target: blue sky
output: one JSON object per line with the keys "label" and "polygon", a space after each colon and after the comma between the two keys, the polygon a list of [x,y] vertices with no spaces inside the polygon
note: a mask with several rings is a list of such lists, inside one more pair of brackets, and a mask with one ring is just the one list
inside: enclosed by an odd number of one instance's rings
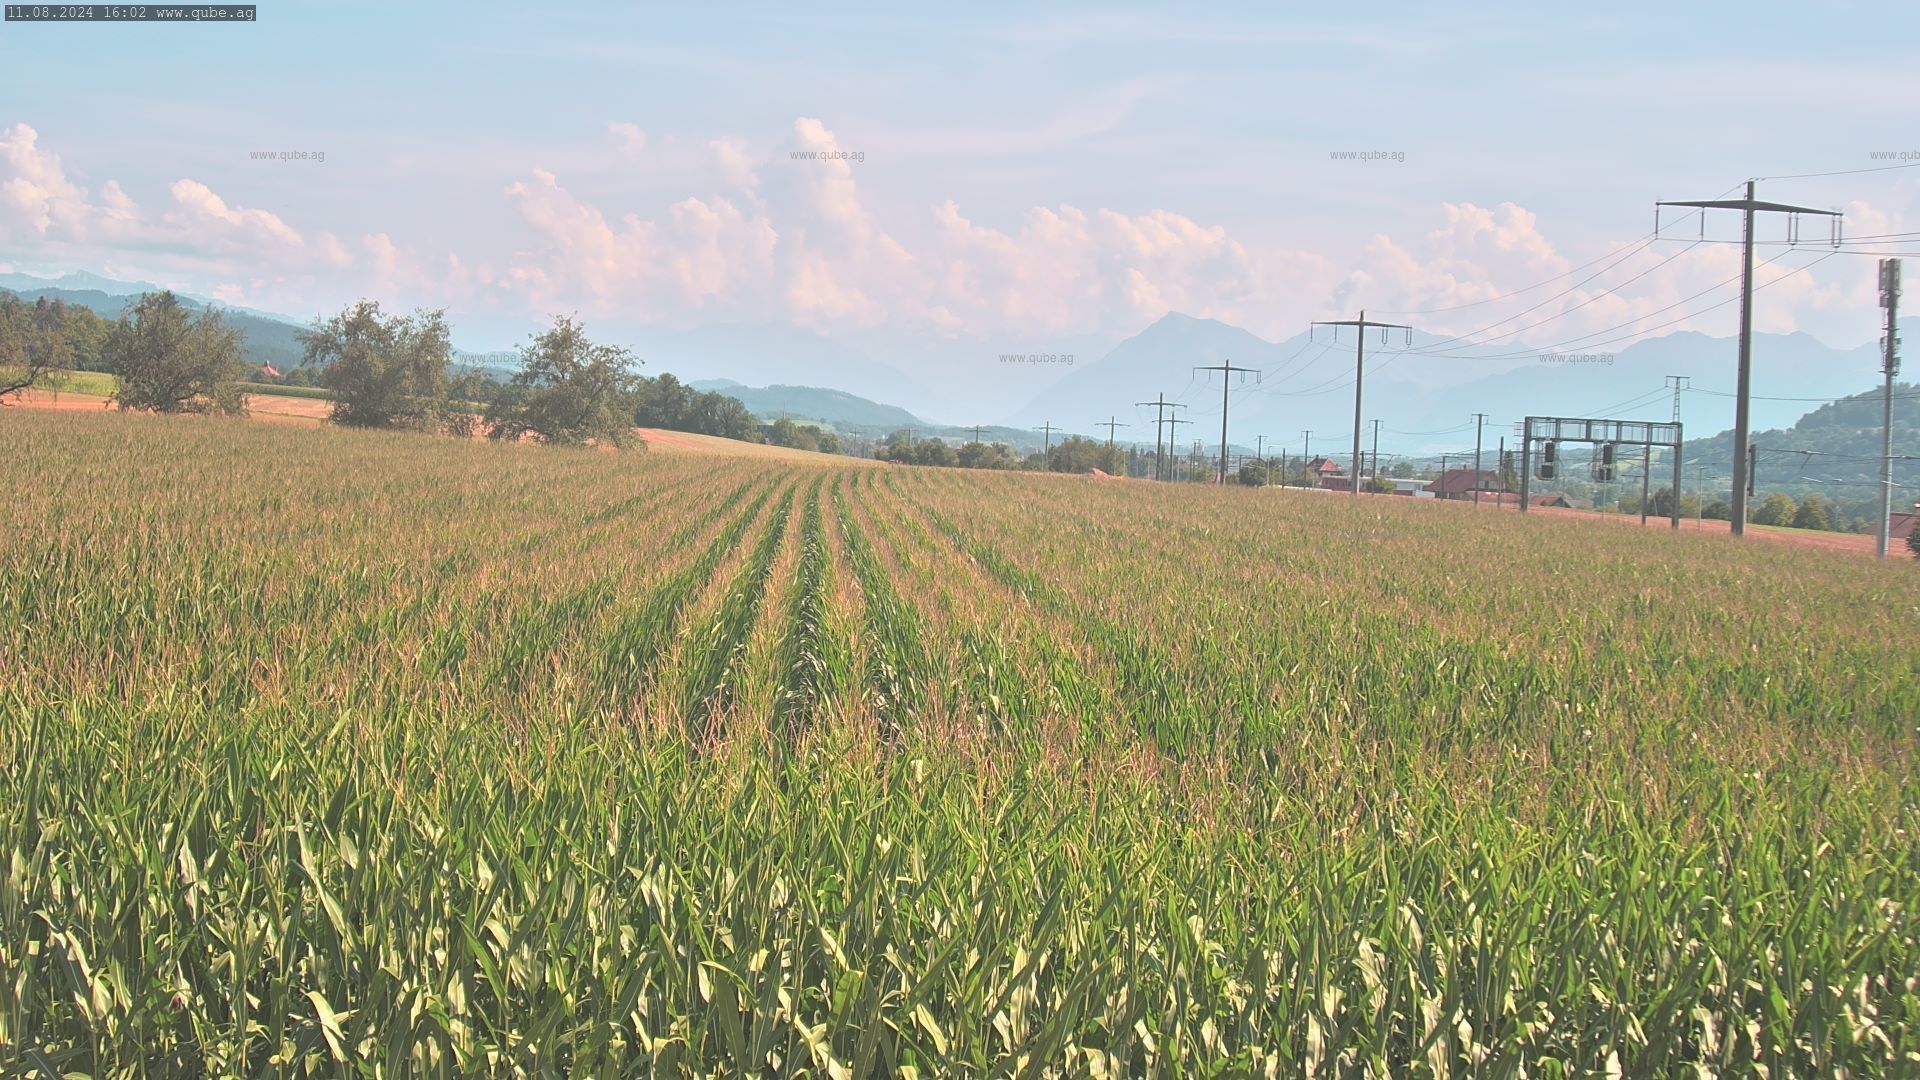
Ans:
{"label": "blue sky", "polygon": [[[798,327],[850,341],[903,367],[1123,338],[1170,310],[1217,317],[1275,339],[1354,308],[1427,309],[1498,296],[1635,243],[1651,229],[1654,199],[1714,197],[1747,177],[1867,168],[1872,151],[1920,151],[1920,78],[1910,49],[1920,18],[1912,5],[1663,5],[1565,13],[1521,5],[1462,14],[1416,5],[1310,10],[980,7],[922,14],[897,7],[550,6],[263,2],[257,25],[0,25],[0,267],[31,272],[83,269],[142,278],[304,318],[366,295],[394,306],[446,306],[464,346],[508,346],[553,312],[576,311],[610,337],[736,321]],[[1647,271],[1542,332],[1620,325],[1720,281],[1737,265],[1732,245],[1651,245],[1563,306]],[[1773,287],[1758,323],[1850,345],[1874,338],[1873,259],[1841,256]],[[1920,169],[1762,183],[1763,196],[1848,210],[1850,234],[1910,230]],[[1525,304],[1432,315],[1434,331],[1463,334]],[[1724,308],[1689,326],[1725,334],[1732,320]],[[1335,150],[1382,151],[1401,160],[1331,160]],[[281,151],[321,152],[323,162],[251,158]],[[852,153],[854,160],[794,159],[794,151]],[[1730,215],[1710,235],[1735,236]]]}

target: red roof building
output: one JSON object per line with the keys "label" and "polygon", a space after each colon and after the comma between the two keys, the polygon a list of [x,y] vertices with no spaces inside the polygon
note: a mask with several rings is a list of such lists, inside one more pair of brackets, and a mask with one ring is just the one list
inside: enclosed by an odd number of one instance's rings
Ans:
{"label": "red roof building", "polygon": [[1912,534],[1917,524],[1920,524],[1920,506],[1916,506],[1915,511],[1903,512],[1892,512],[1889,516],[1889,535],[1892,540],[1904,540]]}
{"label": "red roof building", "polygon": [[1427,489],[1440,499],[1472,499],[1476,486],[1484,494],[1515,494],[1504,482],[1499,472],[1494,470],[1450,469],[1443,473],[1438,479],[1427,485]]}

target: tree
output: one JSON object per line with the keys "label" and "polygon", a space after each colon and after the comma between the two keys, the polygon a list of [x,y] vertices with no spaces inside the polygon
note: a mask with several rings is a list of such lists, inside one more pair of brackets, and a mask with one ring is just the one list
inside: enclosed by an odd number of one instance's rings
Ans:
{"label": "tree", "polygon": [[1703,507],[1700,516],[1706,519],[1721,520],[1730,520],[1732,511],[1729,503],[1720,499],[1714,499]]}
{"label": "tree", "polygon": [[34,312],[16,298],[10,295],[0,298],[0,401],[32,387],[54,369],[52,350],[48,349]]}
{"label": "tree", "polygon": [[950,467],[962,463],[961,458],[945,441],[938,439],[912,440],[908,432],[901,430],[890,435],[873,450],[874,458],[906,464],[939,466]]}
{"label": "tree", "polygon": [[767,439],[773,445],[810,451],[817,451],[819,447],[818,438],[818,428],[797,424],[789,418],[780,417],[767,427]]}
{"label": "tree", "polygon": [[1383,476],[1375,475],[1369,479],[1363,490],[1378,494],[1394,494],[1397,489],[1392,480]]}
{"label": "tree", "polygon": [[1909,532],[1906,541],[1909,551],[1914,554],[1916,558],[1920,558],[1920,527],[1916,527]]}
{"label": "tree", "polygon": [[[1671,487],[1663,487],[1654,492],[1649,502],[1649,515],[1655,517],[1671,517],[1674,513],[1674,496]],[[1683,517],[1694,516],[1699,513],[1700,507],[1698,498],[1690,494],[1683,493],[1680,497],[1678,514]],[[1638,510],[1637,498],[1634,502],[1634,512]]]}
{"label": "tree", "polygon": [[[1402,461],[1394,463],[1387,471],[1389,476],[1398,479],[1413,479],[1414,471],[1410,463]],[[1509,485],[1517,489],[1517,480]]]}
{"label": "tree", "polygon": [[1096,469],[1115,475],[1123,474],[1124,454],[1118,449],[1095,440],[1076,435],[1072,435],[1053,444],[1046,453],[1045,468],[1052,472],[1083,473]]}
{"label": "tree", "polygon": [[241,384],[250,371],[241,353],[239,331],[227,325],[218,311],[208,308],[192,319],[174,294],[168,291],[142,295],[113,326],[103,349],[103,358],[120,383],[114,399],[120,408],[169,413],[217,411],[229,415],[243,415],[247,408]]}
{"label": "tree", "polygon": [[1238,470],[1237,477],[1239,483],[1245,486],[1255,487],[1266,486],[1268,470],[1263,463],[1256,461],[1249,461],[1242,464]]}
{"label": "tree", "polygon": [[67,340],[74,353],[73,365],[76,370],[100,372],[107,370],[104,355],[104,347],[111,324],[90,310],[80,307],[69,319],[67,326]]}
{"label": "tree", "polygon": [[303,366],[324,368],[322,383],[335,395],[331,418],[334,423],[356,427],[437,426],[447,408],[451,346],[443,311],[420,310],[413,317],[384,315],[376,301],[362,300],[299,335],[305,347]]}
{"label": "tree", "polygon": [[528,434],[550,445],[625,445],[631,440],[638,379],[631,369],[635,362],[628,349],[592,342],[576,320],[562,315],[547,332],[535,335],[520,349],[522,366],[487,411],[486,419],[494,439],[514,440]]}
{"label": "tree", "polygon": [[1790,524],[1795,515],[1797,508],[1793,500],[1783,493],[1776,493],[1769,496],[1754,513],[1752,519],[1755,524],[1780,526]]}
{"label": "tree", "polygon": [[[481,410],[493,400],[499,389],[499,384],[482,369],[469,367],[461,370],[450,378],[446,392],[447,404],[451,408],[480,406]],[[289,374],[289,379],[302,372],[312,370],[302,367]]]}
{"label": "tree", "polygon": [[1807,494],[1800,503],[1790,519],[1792,527],[1802,529],[1826,531],[1832,529],[1832,523],[1825,501],[1817,494]]}
{"label": "tree", "polygon": [[698,392],[686,386],[670,373],[663,373],[654,379],[641,379],[636,393],[635,426],[673,430],[684,430],[685,417],[689,414],[692,399]]}
{"label": "tree", "polygon": [[[766,427],[766,439],[774,445],[824,453],[841,453],[841,441],[835,433],[811,424],[799,424],[789,418],[781,417]],[[728,401],[736,400],[731,398],[723,398]]]}
{"label": "tree", "polygon": [[653,378],[638,377],[634,397],[634,424],[638,427],[692,432],[745,441],[759,441],[766,436],[760,423],[739,399],[717,392],[701,392],[686,386],[669,372]]}
{"label": "tree", "polygon": [[763,430],[758,420],[736,399],[721,394],[685,388],[679,406],[679,414],[673,425],[674,429],[741,440],[759,442],[763,437]]}
{"label": "tree", "polygon": [[975,441],[964,444],[957,452],[956,462],[961,468],[1003,470],[1016,468],[1019,463],[1010,447],[1004,443],[991,444]]}

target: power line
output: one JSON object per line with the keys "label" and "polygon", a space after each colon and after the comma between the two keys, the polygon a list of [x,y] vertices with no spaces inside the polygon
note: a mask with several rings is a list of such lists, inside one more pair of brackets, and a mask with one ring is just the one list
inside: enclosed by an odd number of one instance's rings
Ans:
{"label": "power line", "polygon": [[[1827,458],[1840,461],[1875,462],[1882,460],[1882,455],[1871,455],[1849,454],[1834,452],[1775,447],[1755,447],[1757,453],[1765,453]],[[1911,461],[1920,460],[1920,455],[1893,455],[1891,460],[1902,461]]]}
{"label": "power line", "polygon": [[1319,350],[1303,364],[1293,371],[1273,378],[1263,378],[1261,386],[1249,392],[1258,393],[1284,393],[1274,389],[1279,385],[1298,377],[1306,371],[1311,369],[1314,364],[1331,349],[1331,344],[1315,342],[1311,338],[1281,365],[1284,366],[1300,355],[1306,348],[1317,345]]}
{"label": "power line", "polygon": [[[1463,310],[1509,299],[1560,280],[1596,264],[1623,254],[1619,251],[1610,251],[1600,256],[1543,280],[1495,297],[1454,305],[1425,309],[1386,310],[1382,313],[1397,315],[1414,315],[1435,314]],[[1657,237],[1657,233],[1650,233],[1631,242],[1632,246],[1623,253],[1629,255],[1645,248]]]}
{"label": "power line", "polygon": [[[1827,216],[1835,220],[1837,246],[1839,212],[1756,200],[1754,180],[1748,180],[1744,198],[1735,200],[1720,199],[1656,202],[1656,230],[1661,205],[1691,206],[1702,211],[1714,208],[1736,209],[1742,212],[1744,241],[1735,430],[1735,445],[1731,531],[1735,537],[1744,537],[1746,521],[1747,462],[1744,449],[1750,441],[1752,353],[1752,318],[1754,217],[1757,212],[1779,212],[1797,216],[1802,213]],[[1789,219],[1789,232],[1794,229],[1793,218]]]}
{"label": "power line", "polygon": [[1398,435],[1416,437],[1429,437],[1457,433],[1474,425],[1470,422],[1450,428],[1431,431],[1402,431],[1394,429],[1386,429],[1388,433]]}
{"label": "power line", "polygon": [[1851,175],[1920,167],[1920,161],[1912,163],[1816,173],[1755,177],[1754,180],[1784,180]]}
{"label": "power line", "polygon": [[[1580,342],[1583,349],[1644,337],[1656,330],[1680,324],[1742,299],[1743,294],[1650,327],[1599,341],[1586,341],[1585,339],[1635,324],[1621,324],[1544,347],[1544,351],[1552,351]],[[1815,267],[1836,253],[1829,251],[1805,265],[1795,268],[1773,280],[1753,287],[1752,292],[1761,291]],[[1506,353],[1478,354],[1421,353],[1446,358],[1479,359],[1512,359],[1526,356],[1535,351],[1530,349]],[[1642,315],[1640,319],[1683,305],[1718,289],[1743,275],[1736,276],[1681,301]],[[1773,264],[1790,252],[1783,252],[1759,265],[1761,269]]]}
{"label": "power line", "polygon": [[[1713,285],[1673,303],[1640,314],[1631,322],[1618,324],[1545,346],[1547,352],[1576,344],[1601,335],[1633,326],[1649,317],[1679,308],[1741,280],[1742,274],[1734,274]],[[1530,349],[1508,353],[1485,354],[1428,352],[1423,348],[1414,350],[1423,354],[1446,357],[1485,359],[1504,359],[1524,356],[1536,350]],[[1661,328],[1713,310],[1732,301],[1731,297],[1728,301],[1692,313],[1679,319],[1640,331],[1627,334],[1626,337],[1640,336],[1651,330]],[[1762,269],[1785,257],[1789,252],[1783,251],[1760,265]],[[1611,342],[1592,342],[1580,347],[1587,347]]]}
{"label": "power line", "polygon": [[[1753,395],[1751,400],[1794,402],[1838,403],[1846,399],[1839,399],[1828,397],[1789,397]],[[1735,397],[1733,393],[1694,387],[1688,387],[1686,392],[1705,394],[1718,397]],[[1920,391],[1897,392],[1892,396],[1897,400],[1920,398]]]}
{"label": "power line", "polygon": [[1649,403],[1654,399],[1665,394],[1668,389],[1664,386],[1658,389],[1620,403],[1597,410],[1601,416],[1610,416],[1637,408]]}
{"label": "power line", "polygon": [[1641,279],[1687,253],[1691,246],[1670,255],[1623,282],[1605,289],[1584,301],[1547,318],[1494,336],[1483,341],[1469,341],[1468,339],[1537,310],[1568,295],[1607,272],[1641,249],[1631,249],[1622,255],[1620,259],[1565,290],[1501,320],[1465,334],[1442,338],[1424,347],[1422,352],[1437,346],[1445,347],[1448,342],[1459,342],[1476,346],[1514,336],[1527,330],[1548,324],[1615,293],[1619,289]]}
{"label": "power line", "polygon": [[[1659,230],[1657,229],[1630,242],[1630,247],[1622,251],[1610,251],[1599,256],[1539,282],[1514,290],[1501,296],[1450,306],[1427,309],[1385,310],[1381,313],[1396,315],[1410,315],[1433,314],[1467,309],[1512,298],[1570,276],[1598,263],[1620,256],[1619,261],[1649,246],[1651,242],[1659,237]],[[1672,224],[1678,224],[1703,212],[1694,211],[1675,220]],[[1739,184],[1735,184],[1721,194],[1724,195],[1738,189]],[[1583,282],[1571,287],[1577,289]],[[1515,314],[1525,314],[1524,311]],[[1558,294],[1564,296],[1566,292]]]}

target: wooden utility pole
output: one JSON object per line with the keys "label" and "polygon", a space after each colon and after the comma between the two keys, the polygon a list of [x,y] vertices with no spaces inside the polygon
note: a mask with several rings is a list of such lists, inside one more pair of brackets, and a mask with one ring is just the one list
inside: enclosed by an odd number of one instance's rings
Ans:
{"label": "wooden utility pole", "polygon": [[1050,456],[1050,448],[1051,432],[1054,430],[1049,421],[1044,423],[1042,428],[1034,430],[1043,430],[1044,434],[1044,439],[1043,456]]}
{"label": "wooden utility pole", "polygon": [[1219,483],[1225,486],[1227,475],[1228,394],[1231,386],[1231,374],[1235,372],[1253,372],[1257,374],[1259,370],[1236,366],[1229,359],[1218,365],[1196,366],[1194,371],[1220,371],[1223,377],[1222,417],[1219,474]]}
{"label": "wooden utility pole", "polygon": [[1379,454],[1378,447],[1381,419],[1375,419],[1371,421],[1373,427],[1372,450],[1371,449],[1372,463],[1371,475],[1377,478],[1380,474]]}
{"label": "wooden utility pole", "polygon": [[1482,471],[1482,428],[1487,414],[1477,411],[1474,415],[1476,430],[1476,443],[1474,465],[1474,489],[1473,504],[1476,508],[1479,504],[1481,490],[1483,486]]}
{"label": "wooden utility pole", "polygon": [[[1823,215],[1835,219],[1834,245],[1839,244],[1838,223],[1840,212],[1755,200],[1755,181],[1750,180],[1745,183],[1745,198],[1728,200],[1665,201],[1656,203],[1655,233],[1659,233],[1658,208],[1662,206],[1683,206],[1703,210],[1717,208],[1737,209],[1742,212],[1744,233],[1734,445],[1732,514],[1731,529],[1735,537],[1745,536],[1748,494],[1748,464],[1746,460],[1751,433],[1750,400],[1751,390],[1754,217],[1756,212]],[[1790,219],[1789,227],[1790,239],[1797,238],[1797,230]]]}
{"label": "wooden utility pole", "polygon": [[1369,328],[1381,328],[1384,342],[1386,330],[1397,328],[1407,331],[1409,344],[1411,327],[1400,324],[1391,324],[1368,320],[1363,309],[1358,319],[1350,320],[1318,321],[1310,325],[1351,326],[1356,328],[1356,366],[1350,494],[1357,495],[1359,491],[1360,453],[1361,444],[1365,330]]}
{"label": "wooden utility pole", "polygon": [[1879,557],[1886,558],[1889,552],[1893,454],[1892,433],[1893,398],[1894,382],[1899,368],[1897,318],[1901,279],[1901,261],[1896,258],[1880,260],[1880,302],[1886,313],[1883,341],[1883,447],[1880,478],[1879,516],[1876,547]]}
{"label": "wooden utility pole", "polygon": [[1107,447],[1110,451],[1113,447],[1114,433],[1114,429],[1119,426],[1130,426],[1126,424],[1117,421],[1117,417],[1110,416],[1110,420],[1106,422],[1098,422],[1093,426],[1107,426],[1109,429],[1109,436],[1107,442]]}

